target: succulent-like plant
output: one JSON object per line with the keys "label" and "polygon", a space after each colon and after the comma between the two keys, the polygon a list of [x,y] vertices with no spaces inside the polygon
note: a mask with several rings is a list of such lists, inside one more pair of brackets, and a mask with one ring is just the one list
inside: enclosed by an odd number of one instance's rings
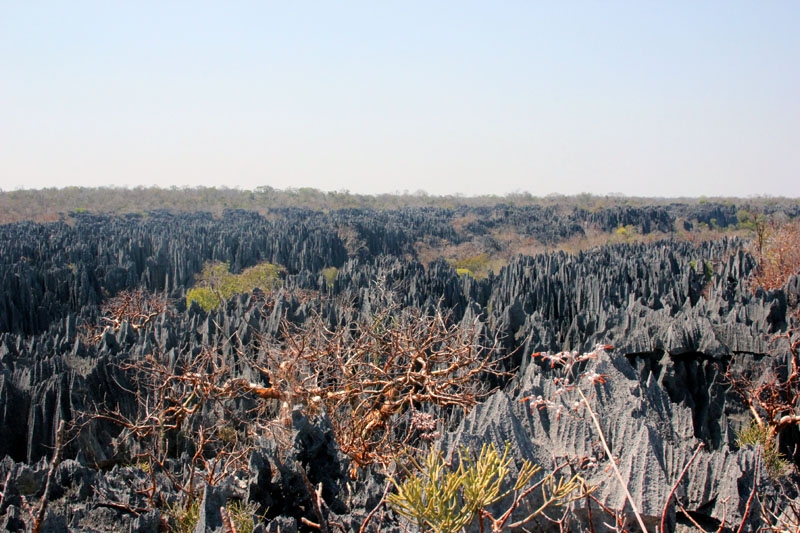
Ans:
{"label": "succulent-like plant", "polygon": [[[473,460],[468,450],[462,449],[458,455],[458,467],[447,466],[441,451],[431,450],[423,464],[411,459],[413,470],[403,481],[392,480],[397,492],[388,496],[387,500],[394,510],[416,525],[421,530],[429,530],[442,533],[460,531],[476,520],[481,521],[485,518],[491,522],[493,532],[503,529],[522,500],[538,487],[542,488],[543,503],[532,514],[508,527],[516,527],[538,516],[549,506],[566,504],[578,497],[582,497],[590,490],[580,476],[575,475],[568,479],[557,476],[555,470],[536,483],[531,483],[534,476],[542,468],[524,460],[513,482],[509,476],[511,472],[510,444],[507,443],[502,455],[494,444],[483,445],[477,458]],[[512,501],[506,511],[496,519],[487,509],[507,497],[512,497]]]}

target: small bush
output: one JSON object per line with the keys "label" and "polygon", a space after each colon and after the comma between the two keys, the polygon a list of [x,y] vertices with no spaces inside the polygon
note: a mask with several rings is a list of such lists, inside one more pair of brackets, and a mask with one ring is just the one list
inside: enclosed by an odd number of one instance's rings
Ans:
{"label": "small bush", "polygon": [[251,292],[257,288],[266,291],[270,291],[280,285],[280,276],[284,269],[280,266],[269,263],[262,263],[246,269],[239,275],[230,273],[228,263],[206,263],[202,271],[197,277],[197,286],[187,291],[186,302],[189,307],[194,300],[206,311],[210,311],[235,294],[241,294]]}
{"label": "small bush", "polygon": [[177,503],[172,505],[167,508],[167,513],[170,518],[169,529],[170,533],[193,533],[199,520],[200,508],[200,499],[196,498],[192,498],[182,503]]}
{"label": "small bush", "polygon": [[455,268],[459,276],[468,275],[480,279],[484,279],[488,276],[490,271],[497,271],[504,265],[504,261],[498,258],[494,259],[490,258],[489,254],[485,253],[464,257],[457,259],[450,260],[451,265]]}
{"label": "small bush", "polygon": [[707,260],[703,260],[699,264],[693,260],[689,262],[690,266],[695,273],[701,273],[708,281],[713,277],[714,271],[713,265]]}
{"label": "small bush", "polygon": [[611,239],[619,242],[631,242],[637,239],[639,235],[636,227],[632,225],[627,225],[625,226],[619,226],[614,232],[615,239]]}
{"label": "small bush", "polygon": [[257,515],[258,508],[257,504],[250,502],[246,503],[240,500],[236,500],[228,503],[226,507],[236,532],[239,533],[252,533],[255,528],[255,518]]}
{"label": "small bush", "polygon": [[[554,472],[547,475],[540,482],[531,484],[533,476],[541,469],[527,460],[523,462],[515,479],[510,477],[511,468],[510,447],[508,442],[501,456],[494,444],[483,446],[477,459],[473,459],[465,448],[459,452],[458,466],[454,468],[446,464],[441,451],[431,450],[423,465],[411,460],[415,469],[402,483],[392,479],[397,492],[389,495],[387,499],[392,508],[417,526],[421,530],[429,529],[442,533],[460,531],[475,521],[480,521],[480,531],[484,530],[483,519],[487,518],[492,524],[492,531],[518,527],[538,516],[550,506],[564,505],[586,495],[589,490],[582,479],[576,475],[569,479],[557,477]],[[525,497],[538,487],[542,489],[543,502],[539,508],[520,522],[507,524],[513,512]],[[487,508],[512,494],[513,499],[508,509],[499,519],[495,519]]]}
{"label": "small bush", "polygon": [[222,298],[209,287],[194,287],[196,288],[189,289],[186,294],[186,300],[187,306],[191,306],[192,301],[197,302],[197,304],[207,312],[216,308],[222,303]]}
{"label": "small bush", "polygon": [[230,294],[251,292],[253,289],[258,288],[267,292],[277,287],[280,283],[280,275],[285,271],[281,266],[270,263],[262,263],[246,269],[240,275],[231,275],[230,285],[227,290],[233,291]]}
{"label": "small bush", "polygon": [[778,451],[776,439],[772,430],[768,427],[764,425],[759,425],[754,419],[750,424],[737,434],[737,443],[740,447],[749,446],[760,446],[762,451],[764,464],[770,476],[774,478],[779,478],[787,475],[790,467],[790,462]]}
{"label": "small bush", "polygon": [[332,288],[338,274],[338,268],[334,267],[327,267],[322,270],[321,273],[326,282],[327,286],[330,288]]}
{"label": "small bush", "polygon": [[762,447],[764,463],[771,476],[780,477],[786,474],[789,463],[778,451],[778,439],[782,432],[800,424],[800,409],[796,401],[800,395],[800,337],[794,328],[786,332],[775,336],[772,341],[784,339],[788,342],[789,356],[786,373],[782,376],[778,369],[745,373],[729,370],[725,373],[725,378],[735,392],[741,396],[753,416],[751,424],[737,435],[740,446],[757,445]]}
{"label": "small bush", "polygon": [[761,225],[756,233],[756,241],[753,252],[760,263],[754,279],[756,286],[769,290],[782,287],[792,275],[800,273],[800,220],[781,224],[772,222]]}
{"label": "small bush", "polygon": [[[455,469],[448,468],[441,452],[431,449],[424,464],[415,464],[416,470],[401,483],[395,482],[397,493],[388,495],[388,500],[393,509],[421,528],[428,527],[438,532],[453,532],[463,529],[476,518],[480,510],[504,497],[508,493],[500,491],[510,471],[509,446],[501,457],[494,445],[484,446],[477,461],[471,462],[468,454],[463,449],[459,454],[459,466]],[[515,484],[524,486],[539,469],[526,461]]]}

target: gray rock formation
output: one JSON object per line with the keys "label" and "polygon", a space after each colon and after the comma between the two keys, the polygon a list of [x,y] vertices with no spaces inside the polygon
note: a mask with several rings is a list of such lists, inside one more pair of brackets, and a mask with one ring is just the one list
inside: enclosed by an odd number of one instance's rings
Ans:
{"label": "gray rock formation", "polygon": [[[282,319],[300,325],[318,313],[332,329],[369,316],[388,303],[428,310],[441,306],[466,325],[478,321],[486,343],[498,336],[509,379],[491,382],[500,388],[468,415],[441,412],[442,446],[452,454],[459,446],[512,442],[515,462],[529,458],[548,469],[565,460],[583,459],[581,473],[596,487],[595,502],[578,501],[569,520],[572,530],[609,520],[599,504],[631,514],[598,441],[599,433],[573,391],[559,392],[553,381],[559,370],[530,357],[533,352],[586,351],[601,342],[615,347],[579,369],[604,375],[606,382],[583,385],[635,504],[652,531],[666,504],[669,527],[685,527],[684,519],[667,496],[700,443],[703,447],[676,488],[676,499],[707,529],[741,522],[754,482],[765,496],[752,509],[747,522],[756,528],[761,502],[777,513],[787,500],[759,463],[757,450],[737,447],[736,434],[749,420],[749,414],[723,378],[729,368],[760,372],[785,365],[788,348],[772,337],[798,325],[792,314],[800,300],[800,277],[793,277],[782,291],[753,291],[746,282],[756,263],[735,239],[697,244],[674,241],[606,246],[572,256],[562,252],[518,257],[484,280],[460,275],[444,260],[426,266],[412,260],[418,242],[458,244],[474,238],[488,239],[507,223],[548,244],[594,229],[633,225],[642,233],[671,230],[676,220],[731,222],[730,208],[710,205],[708,213],[679,206],[603,210],[536,208],[415,209],[380,212],[349,210],[326,214],[300,210],[277,212],[270,218],[234,210],[223,217],[153,213],[143,217],[77,216],[73,223],[0,225],[0,411],[0,483],[4,483],[0,522],[10,532],[25,526],[25,499],[39,501],[59,421],[73,422],[83,428],[67,446],[55,478],[47,530],[95,531],[110,527],[132,531],[155,531],[163,524],[165,507],[179,498],[168,474],[185,471],[187,448],[178,444],[156,479],[159,506],[130,488],[152,481],[131,459],[137,450],[120,451],[115,445],[120,426],[83,415],[104,406],[135,413],[137,386],[124,364],[156,352],[173,361],[210,347],[246,381],[269,386],[261,373],[240,363],[242,355],[259,357],[259,338],[280,339]],[[360,472],[351,480],[349,459],[340,452],[324,412],[310,417],[296,411],[291,416],[292,440],[285,450],[264,438],[252,453],[247,471],[205,490],[200,529],[220,529],[219,504],[236,498],[269,510],[260,527],[267,531],[303,529],[303,520],[317,520],[309,487],[321,489],[326,518],[355,531],[380,501],[387,481],[380,472]],[[227,261],[237,271],[264,260],[282,264],[289,271],[277,294],[236,295],[212,313],[183,303],[186,289],[207,260]],[[97,342],[87,334],[87,326],[98,323],[101,301],[131,287],[169,295],[177,303],[143,330],[127,324],[101,331]],[[391,511],[382,514],[381,531],[402,527]],[[558,402],[540,411],[522,398],[537,397]],[[319,270],[332,265],[339,269],[331,286]],[[475,218],[456,231],[452,223],[457,217]],[[790,450],[800,436],[787,435],[781,445]]]}

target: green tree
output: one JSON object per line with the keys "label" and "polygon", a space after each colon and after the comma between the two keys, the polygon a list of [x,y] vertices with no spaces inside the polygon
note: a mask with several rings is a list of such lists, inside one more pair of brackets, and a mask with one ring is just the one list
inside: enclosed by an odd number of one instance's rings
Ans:
{"label": "green tree", "polygon": [[270,291],[280,285],[280,276],[285,271],[283,267],[269,263],[262,263],[246,269],[240,274],[232,274],[229,270],[229,264],[225,262],[208,262],[197,277],[197,282],[195,287],[187,291],[186,302],[189,307],[194,300],[206,311],[214,309],[235,294],[241,294],[251,292],[257,288],[266,291]]}

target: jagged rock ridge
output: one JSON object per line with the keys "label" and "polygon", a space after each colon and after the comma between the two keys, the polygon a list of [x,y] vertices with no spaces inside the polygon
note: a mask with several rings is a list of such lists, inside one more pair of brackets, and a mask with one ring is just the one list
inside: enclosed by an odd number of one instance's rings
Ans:
{"label": "jagged rock ridge", "polygon": [[[283,316],[300,325],[314,312],[322,312],[329,324],[341,324],[370,313],[392,291],[403,306],[452,309],[454,320],[481,321],[488,337],[500,336],[507,367],[517,375],[467,416],[442,421],[442,446],[452,451],[459,445],[512,441],[516,457],[552,466],[554,457],[589,457],[599,465],[586,476],[599,486],[597,498],[612,508],[625,507],[595,445],[598,435],[585,416],[556,416],[519,400],[534,395],[553,396],[552,370],[531,358],[534,351],[586,350],[600,342],[616,347],[586,369],[609,376],[591,398],[636,504],[651,525],[657,522],[670,487],[701,441],[704,447],[679,486],[682,503],[709,523],[739,523],[754,480],[766,476],[756,465],[755,451],[737,447],[735,433],[748,420],[742,404],[728,390],[722,376],[729,364],[760,365],[785,359],[787,346],[770,342],[770,335],[790,328],[800,284],[795,276],[783,291],[753,293],[746,280],[756,264],[735,239],[696,244],[675,241],[609,246],[571,256],[561,252],[518,258],[484,280],[460,275],[444,260],[424,266],[408,258],[417,239],[459,239],[447,210],[423,209],[397,213],[343,212],[330,217],[306,211],[279,213],[273,219],[235,211],[218,221],[204,215],[152,214],[146,217],[78,217],[74,226],[26,224],[3,226],[2,301],[0,323],[0,452],[0,478],[9,480],[0,511],[4,525],[13,531],[20,522],[21,495],[40,493],[59,420],[71,421],[112,395],[124,411],[134,399],[119,390],[128,384],[120,363],[150,353],[190,353],[214,345],[232,366],[239,351],[253,350],[256,335],[278,335]],[[355,530],[380,499],[384,481],[378,474],[354,483],[348,478],[349,461],[336,447],[324,417],[310,419],[297,411],[293,416],[294,440],[288,455],[264,441],[243,478],[207,491],[207,501],[236,497],[269,507],[273,526],[291,529],[311,514],[311,501],[294,461],[302,460],[313,483],[323,483],[331,516]],[[207,260],[229,261],[235,271],[265,260],[285,265],[289,274],[267,314],[256,295],[236,296],[211,314],[182,304],[141,332],[127,325],[105,332],[98,343],[85,342],[80,326],[97,320],[99,302],[122,289],[137,287],[179,298]],[[111,522],[139,532],[158,528],[158,513],[136,516],[108,506],[90,489],[100,487],[138,509],[145,504],[123,490],[137,469],[117,464],[107,471],[97,465],[113,464],[113,424],[98,422],[68,445],[57,475],[48,530],[93,530]],[[594,223],[615,227],[641,220],[658,227],[672,223],[663,210],[596,215]],[[531,233],[575,232],[565,225],[544,229],[548,212],[515,210],[513,216],[526,220]],[[219,528],[215,507],[207,502],[202,523]],[[330,265],[340,269],[331,286],[318,273]],[[491,216],[476,220],[475,232],[491,230]],[[585,523],[587,516],[580,504],[573,520]],[[348,298],[352,307],[333,306],[336,297]],[[383,529],[397,526],[389,515]],[[355,238],[340,229],[356,228]]]}

